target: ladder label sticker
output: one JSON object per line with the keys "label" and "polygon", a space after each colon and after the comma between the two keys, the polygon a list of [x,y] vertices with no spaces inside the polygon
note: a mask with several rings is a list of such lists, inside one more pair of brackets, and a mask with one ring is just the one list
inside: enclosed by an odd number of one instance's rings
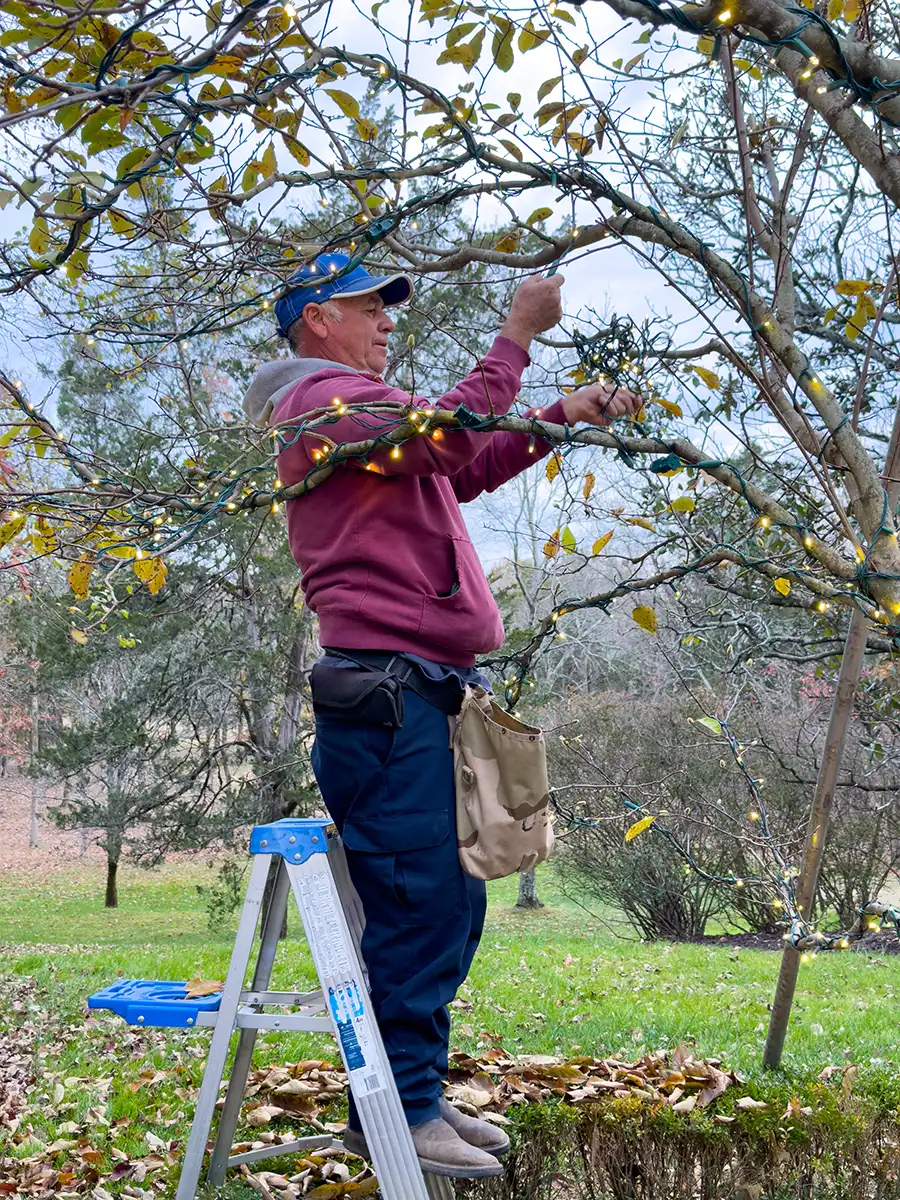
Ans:
{"label": "ladder label sticker", "polygon": [[350,977],[338,983],[328,987],[329,1006],[339,1038],[348,1072],[351,1089],[357,1093],[371,1094],[384,1090],[385,1084],[377,1065],[377,1053],[369,1033],[364,993],[355,978]]}
{"label": "ladder label sticker", "polygon": [[333,881],[329,869],[299,877],[299,888],[302,901],[302,913],[311,950],[322,982],[347,978],[351,973],[347,942],[339,915]]}

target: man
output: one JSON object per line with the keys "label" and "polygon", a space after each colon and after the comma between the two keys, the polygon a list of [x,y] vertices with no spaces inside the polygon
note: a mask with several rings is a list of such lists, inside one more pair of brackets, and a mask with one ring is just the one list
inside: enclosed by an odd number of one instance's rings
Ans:
{"label": "man", "polygon": [[[422,433],[399,447],[382,442],[366,456],[346,459],[322,484],[287,504],[287,530],[307,601],[318,616],[325,674],[341,690],[364,694],[376,668],[402,681],[403,722],[373,718],[363,699],[349,712],[329,709],[313,674],[316,733],[313,767],[327,808],[341,833],[351,874],[367,917],[362,949],[369,973],[373,1004],[420,1162],[430,1172],[471,1179],[503,1173],[497,1160],[509,1141],[494,1125],[461,1115],[441,1098],[441,1082],[448,1070],[449,1003],[465,978],[484,928],[485,884],[462,872],[457,854],[453,768],[446,714],[458,711],[465,683],[484,678],[475,670],[476,655],[498,649],[504,636],[500,615],[468,535],[459,505],[496,488],[550,452],[549,444],[521,433],[427,430],[429,408],[505,414],[515,401],[533,337],[555,326],[561,316],[561,276],[529,279],[520,286],[494,345],[466,379],[436,402],[413,399]],[[382,381],[393,323],[387,308],[410,300],[414,284],[405,274],[376,278],[338,253],[325,253],[296,273],[274,311],[295,357],[263,366],[243,403],[252,420],[280,424],[285,445],[278,457],[278,475],[287,486],[305,478],[331,446],[382,437],[404,419],[384,410],[384,404],[410,405],[410,395]],[[599,425],[638,410],[641,402],[632,392],[592,384],[560,399],[540,414],[550,423]],[[352,1102],[345,1146],[365,1155],[365,1144]],[[335,421],[303,431],[304,414],[335,406]]]}

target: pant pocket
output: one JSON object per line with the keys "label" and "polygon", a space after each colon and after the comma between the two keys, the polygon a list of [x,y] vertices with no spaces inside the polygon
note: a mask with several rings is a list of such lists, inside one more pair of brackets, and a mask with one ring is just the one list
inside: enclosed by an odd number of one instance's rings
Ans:
{"label": "pant pocket", "polygon": [[[386,913],[392,909],[397,919],[406,924],[436,924],[458,915],[466,904],[465,884],[456,846],[456,836],[447,812],[430,810],[363,819],[348,816],[343,833],[344,844],[351,854],[359,857],[357,869],[361,876],[377,878],[380,884],[371,894],[368,903],[374,903]],[[389,875],[390,879],[389,895],[383,887]],[[361,895],[365,909],[368,899]]]}

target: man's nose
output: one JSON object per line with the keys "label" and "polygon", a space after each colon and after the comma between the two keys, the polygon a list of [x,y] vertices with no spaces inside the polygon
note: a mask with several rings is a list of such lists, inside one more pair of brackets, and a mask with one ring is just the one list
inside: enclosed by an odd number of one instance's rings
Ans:
{"label": "man's nose", "polygon": [[381,315],[380,326],[380,331],[389,334],[396,328],[395,323],[388,312],[384,311]]}

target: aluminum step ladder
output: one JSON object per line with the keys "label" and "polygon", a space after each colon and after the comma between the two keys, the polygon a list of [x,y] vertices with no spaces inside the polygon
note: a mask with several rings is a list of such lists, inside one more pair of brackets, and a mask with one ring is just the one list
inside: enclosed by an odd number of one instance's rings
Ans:
{"label": "aluminum step ladder", "polygon": [[[195,1200],[232,1035],[237,1030],[238,1042],[208,1170],[208,1183],[220,1187],[229,1167],[334,1145],[331,1136],[310,1137],[242,1153],[231,1153],[257,1036],[260,1030],[333,1032],[336,1037],[384,1200],[452,1200],[456,1192],[450,1179],[421,1171],[369,998],[366,974],[359,949],[364,920],[360,902],[350,880],[343,848],[333,824],[319,819],[289,819],[255,827],[250,838],[252,869],[224,988],[220,994],[188,1000],[182,983],[122,979],[88,999],[90,1008],[110,1008],[135,1025],[214,1029],[175,1200]],[[278,944],[291,890],[297,904],[321,989],[308,993],[268,991]],[[278,860],[274,884],[249,989],[245,983],[272,862]],[[288,1006],[301,1010],[290,1014],[264,1012],[265,1006]]]}

